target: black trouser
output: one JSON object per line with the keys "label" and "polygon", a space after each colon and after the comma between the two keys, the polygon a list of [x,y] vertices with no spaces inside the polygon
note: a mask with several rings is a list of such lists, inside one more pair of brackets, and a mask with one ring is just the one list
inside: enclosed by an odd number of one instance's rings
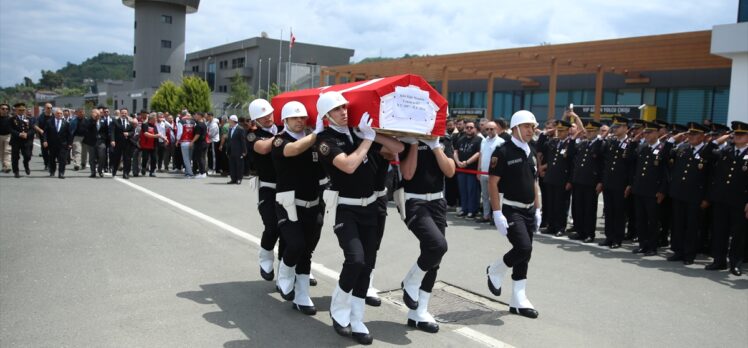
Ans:
{"label": "black trouser", "polygon": [[675,199],[671,199],[672,219],[671,250],[677,255],[682,256],[684,260],[694,261],[698,249],[698,231],[701,226],[703,218],[703,211],[700,207],[700,201],[695,202],[691,202]]}
{"label": "black trouser", "polygon": [[387,215],[387,210],[388,200],[387,195],[383,195],[385,196],[380,197],[376,200],[374,204],[376,205],[378,214],[377,217],[377,248],[376,246],[377,252],[380,248],[384,233]]}
{"label": "black trouser", "polygon": [[[157,167],[159,171],[163,168],[164,158],[164,157],[166,153],[166,147],[165,143],[161,142],[157,142],[156,150],[157,162]],[[168,161],[167,163],[167,171],[168,169]]]}
{"label": "black trouser", "polygon": [[[108,147],[102,142],[97,142],[96,146],[94,147],[96,155],[94,156],[89,156],[89,161],[91,161],[91,158],[96,157],[96,162],[97,170],[100,174],[108,167],[107,158]],[[91,165],[92,174],[94,171],[94,164]]]}
{"label": "black trouser", "polygon": [[634,195],[632,193],[626,200],[626,206],[628,219],[627,228],[627,233],[625,234],[625,238],[628,239],[638,238],[640,233],[639,230],[639,225],[637,221],[637,211],[635,203]]}
{"label": "black trouser", "polygon": [[573,189],[573,205],[577,212],[576,216],[574,216],[574,224],[577,229],[577,233],[583,238],[595,238],[595,233],[597,218],[598,195],[594,186],[579,184],[574,184]]}
{"label": "black trouser", "polygon": [[377,228],[377,209],[373,203],[365,207],[344,205],[337,205],[334,230],[340,246],[344,254],[344,261],[338,283],[341,289],[345,292],[352,291],[353,296],[365,299],[370,281],[370,275],[376,260]]}
{"label": "black trouser", "polygon": [[41,154],[43,158],[44,166],[45,164],[45,169],[48,169],[49,165],[49,149],[42,146],[41,150]]}
{"label": "black trouser", "polygon": [[570,192],[566,190],[564,185],[547,184],[547,191],[549,196],[547,202],[548,206],[548,211],[550,216],[548,220],[549,225],[547,231],[550,233],[564,232],[566,227],[570,201]]}
{"label": "black trouser", "polygon": [[113,150],[111,163],[112,165],[112,176],[116,176],[116,173],[119,168],[120,162],[123,161],[123,174],[129,174],[131,168],[132,150],[132,146],[127,140],[121,143],[117,143]]}
{"label": "black trouser", "polygon": [[449,178],[445,178],[445,198],[449,206],[455,206],[458,204],[459,196],[458,185],[456,176]]}
{"label": "black trouser", "polygon": [[193,170],[195,174],[206,174],[206,165],[205,156],[207,148],[206,145],[198,145],[193,148]]}
{"label": "black trouser", "polygon": [[174,152],[172,160],[173,160],[173,165],[175,169],[181,170],[183,167],[183,159],[181,151],[181,147],[179,143],[177,141],[174,146]]}
{"label": "black trouser", "polygon": [[290,221],[285,208],[276,202],[274,202],[275,210],[278,220],[278,228],[282,237],[285,242],[285,247],[282,255],[282,259],[285,264],[290,267],[295,267],[296,274],[309,274],[311,269],[311,261],[312,255],[320,239],[322,224],[319,205],[308,208],[296,206],[297,216],[297,221]]}
{"label": "black trouser", "polygon": [[[224,151],[218,151],[217,149],[217,160],[218,158],[217,165],[217,170],[221,172],[222,173],[224,173],[230,170],[230,162],[229,164],[230,159],[224,148]],[[215,146],[220,146],[220,143],[217,145]],[[242,172],[243,174],[243,170],[242,168]]]}
{"label": "black trouser", "polygon": [[56,168],[59,172],[59,175],[64,175],[65,171],[65,167],[67,163],[68,151],[69,150],[67,145],[54,146],[50,145],[48,148],[48,167],[50,175],[54,175]]}
{"label": "black trouser", "polygon": [[237,156],[231,156],[229,159],[229,163],[230,177],[231,181],[235,181],[236,182],[240,181],[243,177],[244,171],[244,159]]}
{"label": "black trouser", "polygon": [[666,243],[668,240],[671,233],[672,225],[674,224],[673,219],[673,200],[667,195],[659,206],[659,213],[660,227],[658,235],[658,242]]}
{"label": "black trouser", "polygon": [[150,174],[153,174],[156,168],[157,158],[156,149],[141,149],[142,164],[141,165],[143,173],[147,170]]}
{"label": "black trouser", "polygon": [[418,199],[408,199],[405,204],[406,218],[406,224],[420,242],[420,254],[417,260],[418,267],[426,272],[419,289],[431,293],[441,261],[448,249],[448,245],[445,236],[445,232],[447,224],[446,219],[446,200],[442,199],[430,201]]}
{"label": "black trouser", "polygon": [[18,164],[21,154],[23,157],[23,164],[25,169],[29,171],[29,162],[31,158],[31,151],[34,143],[22,143],[20,144],[16,144],[11,147],[11,152],[12,170],[15,174],[19,174],[19,164]]}
{"label": "black trouser", "polygon": [[137,145],[133,144],[131,146],[132,153],[132,157],[131,168],[134,175],[135,176],[141,175],[140,174],[141,168],[140,166],[141,150]]}
{"label": "black trouser", "polygon": [[656,197],[650,196],[635,195],[637,227],[639,235],[639,246],[648,251],[656,251],[657,247],[659,226],[659,206]]}
{"label": "black trouser", "polygon": [[208,144],[207,151],[207,165],[209,170],[217,170],[217,153],[219,152],[217,148],[218,144],[219,143],[214,143],[212,142]]}
{"label": "black trouser", "polygon": [[[278,227],[278,222],[275,205],[276,204],[275,189],[267,187],[259,187],[258,211],[261,217],[264,227],[261,239],[261,247],[266,250],[273,250],[280,236],[280,230]],[[279,246],[279,259],[284,253],[285,245],[282,237]]]}
{"label": "black trouser", "polygon": [[507,230],[507,238],[513,247],[503,256],[503,261],[507,266],[512,268],[512,280],[517,281],[522,280],[527,278],[528,266],[532,251],[533,231],[537,230],[534,216],[536,208],[525,209],[504,205],[502,209],[509,226]]}
{"label": "black trouser", "polygon": [[731,266],[739,267],[742,264],[745,250],[746,236],[748,233],[748,219],[745,218],[744,205],[732,205],[720,202],[714,202],[713,207],[713,221],[714,223],[712,245],[712,255],[716,263],[725,264],[728,253],[728,243],[729,245],[729,260]]}
{"label": "black trouser", "polygon": [[607,241],[614,243],[619,244],[623,241],[625,234],[625,229],[627,213],[627,200],[624,196],[625,188],[605,188],[603,197],[604,203],[604,229]]}
{"label": "black trouser", "polygon": [[542,212],[542,219],[541,226],[548,226],[548,222],[551,216],[548,207],[548,192],[547,185],[541,177],[538,182],[539,184],[541,194]]}
{"label": "black trouser", "polygon": [[97,147],[94,144],[93,146],[88,144],[83,143],[83,151],[85,151],[87,155],[88,159],[88,164],[90,169],[91,175],[96,174],[96,167],[99,162],[98,153]]}

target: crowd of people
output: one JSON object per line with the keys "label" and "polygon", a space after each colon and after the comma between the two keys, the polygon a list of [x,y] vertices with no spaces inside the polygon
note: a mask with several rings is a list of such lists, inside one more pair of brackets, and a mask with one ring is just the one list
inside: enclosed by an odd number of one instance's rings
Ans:
{"label": "crowd of people", "polygon": [[[76,170],[89,170],[91,179],[121,171],[123,179],[171,170],[189,178],[204,178],[208,174],[230,176],[229,184],[238,185],[249,175],[249,187],[257,195],[258,211],[264,225],[258,259],[261,278],[275,282],[276,290],[299,312],[313,316],[317,310],[310,296],[312,256],[324,228],[333,229],[345,259],[331,299],[330,312],[335,332],[369,345],[373,339],[364,322],[364,305],[379,306],[381,302],[373,286],[376,257],[383,237],[389,197],[394,198],[400,218],[419,241],[420,252],[402,280],[403,302],[409,309],[406,325],[435,334],[440,328],[427,309],[441,260],[448,249],[445,234],[448,210],[456,210],[457,217],[494,225],[513,247],[486,268],[489,292],[500,297],[504,275],[512,270],[511,313],[534,319],[539,315],[526,296],[527,272],[535,232],[595,243],[599,194],[603,195],[604,234],[598,245],[616,249],[627,239],[639,244],[632,252],[651,257],[668,244],[674,253],[666,259],[692,265],[697,253],[706,252],[714,258],[706,270],[725,270],[739,277],[746,253],[748,226],[748,123],[733,121],[731,127],[693,123],[678,125],[614,117],[609,125],[582,119],[568,109],[560,120],[549,120],[541,131],[532,112],[521,110],[512,115],[509,124],[504,120],[448,120],[445,137],[394,137],[375,132],[368,114],[361,115],[358,124],[348,124],[347,101],[338,91],[320,94],[313,127],[309,127],[306,106],[293,100],[281,108],[281,125],[275,123],[273,106],[259,98],[249,104],[249,118],[183,111],[179,115],[142,111],[132,117],[126,107],[112,111],[102,106],[89,111],[54,108],[47,103],[41,116],[32,117],[23,103],[0,105],[3,171],[20,178],[20,158],[27,176],[35,136],[39,141],[46,171],[64,180],[67,165]],[[278,243],[278,265],[273,251]],[[395,184],[387,184],[394,172]]]}

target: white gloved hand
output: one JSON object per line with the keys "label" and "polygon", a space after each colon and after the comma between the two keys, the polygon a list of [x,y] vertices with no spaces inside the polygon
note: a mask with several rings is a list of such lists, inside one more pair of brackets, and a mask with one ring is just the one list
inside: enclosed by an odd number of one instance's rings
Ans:
{"label": "white gloved hand", "polygon": [[412,137],[399,137],[398,140],[404,143],[413,145],[418,143],[418,141],[416,138]]}
{"label": "white gloved hand", "polygon": [[542,218],[542,211],[540,208],[536,208],[535,215],[535,221],[536,231],[539,230]]}
{"label": "white gloved hand", "polygon": [[376,134],[372,127],[371,128],[372,121],[367,111],[361,117],[358,127],[358,131],[355,132],[357,136],[363,139],[373,141],[375,138]]}
{"label": "white gloved hand", "polygon": [[424,142],[427,146],[428,145],[430,149],[434,150],[438,148],[442,148],[444,146],[439,142],[440,138],[438,137],[434,139],[425,139],[420,141]]}
{"label": "white gloved hand", "polygon": [[316,120],[315,127],[315,128],[313,131],[314,134],[318,134],[324,131],[325,127],[324,126],[324,116],[318,116]]}
{"label": "white gloved hand", "polygon": [[508,222],[500,210],[496,210],[498,211],[493,211],[493,217],[494,223],[497,229],[502,236],[506,236],[508,232]]}

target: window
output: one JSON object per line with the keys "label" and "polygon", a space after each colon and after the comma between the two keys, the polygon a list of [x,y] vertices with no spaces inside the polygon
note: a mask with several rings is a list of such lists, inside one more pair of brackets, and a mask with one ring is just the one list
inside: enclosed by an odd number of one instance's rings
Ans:
{"label": "window", "polygon": [[142,100],[143,106],[141,107],[145,110],[149,109],[148,108],[148,98],[143,98]]}
{"label": "window", "polygon": [[136,72],[137,71],[133,70],[132,75],[133,78],[137,77],[136,76]]}
{"label": "window", "polygon": [[171,24],[172,22],[172,16],[166,15],[162,15],[161,17],[161,21],[162,23]]}
{"label": "window", "polygon": [[134,21],[134,28],[137,29],[137,21]]}
{"label": "window", "polygon": [[223,93],[227,93],[227,86],[225,85],[219,85],[218,91]]}
{"label": "window", "polygon": [[228,67],[228,61],[226,60],[222,61],[220,61],[219,64],[219,69],[227,69]]}
{"label": "window", "polygon": [[192,71],[195,72],[199,72],[199,66],[197,65],[193,66],[192,67]]}
{"label": "window", "polygon": [[171,72],[171,68],[170,65],[161,65],[160,67],[161,73],[169,73]]}
{"label": "window", "polygon": [[136,54],[137,52],[136,46],[133,46],[133,54]]}
{"label": "window", "polygon": [[243,58],[232,59],[232,68],[234,69],[239,68],[243,68],[245,65],[245,59]]}
{"label": "window", "polygon": [[164,48],[171,48],[172,46],[172,42],[169,40],[161,40],[161,47]]}

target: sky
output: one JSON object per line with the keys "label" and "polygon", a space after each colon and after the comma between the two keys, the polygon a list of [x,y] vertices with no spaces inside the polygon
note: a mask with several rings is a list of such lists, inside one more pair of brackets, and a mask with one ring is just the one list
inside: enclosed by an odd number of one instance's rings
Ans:
{"label": "sky", "polygon": [[[516,1],[494,0],[388,0],[262,1],[240,0],[202,0],[196,13],[187,15],[186,46],[187,53],[260,35],[264,31],[272,38],[288,39],[291,27],[298,42],[355,49],[354,62],[369,57],[400,57],[406,54],[444,54],[539,45],[543,43],[555,44],[712,29],[714,25],[736,23],[738,0],[626,0],[528,0]],[[56,70],[71,62],[77,64],[101,52],[132,54],[134,10],[124,6],[120,0],[0,0],[0,88],[22,82],[25,75],[38,82],[42,70]]]}

